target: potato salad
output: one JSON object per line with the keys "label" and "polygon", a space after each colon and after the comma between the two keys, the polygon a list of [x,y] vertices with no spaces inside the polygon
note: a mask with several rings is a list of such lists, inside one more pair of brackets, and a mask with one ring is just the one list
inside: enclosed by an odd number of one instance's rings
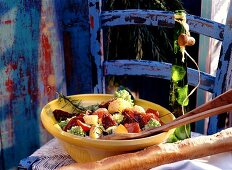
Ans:
{"label": "potato salad", "polygon": [[119,90],[114,93],[114,97],[112,99],[103,102],[92,107],[86,107],[86,109],[81,109],[81,111],[77,113],[71,113],[58,109],[53,111],[54,116],[57,122],[57,124],[62,130],[75,135],[97,139],[104,135],[108,135],[114,133],[138,133],[146,129],[160,126],[163,124],[159,117],[159,112],[150,108],[146,109],[138,105],[135,105],[131,95],[127,90]]}

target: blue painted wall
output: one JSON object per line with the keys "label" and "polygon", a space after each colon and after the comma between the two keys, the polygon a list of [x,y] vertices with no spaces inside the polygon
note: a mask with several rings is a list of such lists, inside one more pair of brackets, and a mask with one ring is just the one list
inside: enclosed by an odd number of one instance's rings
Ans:
{"label": "blue painted wall", "polygon": [[56,91],[62,92],[67,95],[82,93],[92,93],[91,82],[91,61],[89,55],[89,42],[88,9],[86,0],[43,0],[39,1],[23,0],[0,0],[0,7],[0,84],[0,146],[1,152],[0,165],[0,169],[15,169],[21,159],[30,155],[43,144],[52,138],[41,125],[40,120],[40,112],[43,106],[48,102],[56,98]]}
{"label": "blue painted wall", "polygon": [[62,38],[60,32],[58,18],[53,16],[61,9],[55,8],[60,6],[54,6],[53,1],[42,1],[2,0],[0,3],[0,67],[1,74],[0,83],[0,120],[1,162],[0,169],[12,169],[16,167],[20,159],[29,155],[41,145],[51,139],[50,135],[46,133],[41,125],[39,115],[44,104],[56,97],[55,93],[58,89],[66,92],[66,88],[64,72],[65,72],[63,55]]}
{"label": "blue painted wall", "polygon": [[[12,168],[17,161],[24,156],[34,150],[39,146],[39,126],[34,126],[38,123],[37,106],[39,102],[36,96],[39,94],[37,81],[38,73],[38,63],[34,62],[39,58],[38,54],[40,16],[40,3],[23,4],[16,1],[1,1],[0,5],[1,13],[0,39],[1,39],[0,47],[1,51],[0,58],[1,77],[0,82],[0,109],[1,115],[0,119],[1,125],[1,160],[3,160],[1,167],[3,169],[7,169]],[[32,20],[32,15],[36,20]],[[34,139],[31,138],[33,135]]]}

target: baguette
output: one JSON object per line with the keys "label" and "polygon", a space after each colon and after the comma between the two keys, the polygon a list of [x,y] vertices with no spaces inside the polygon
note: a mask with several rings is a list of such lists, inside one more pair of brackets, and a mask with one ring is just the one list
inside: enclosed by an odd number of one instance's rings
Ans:
{"label": "baguette", "polygon": [[87,163],[75,163],[67,166],[61,167],[61,170],[119,170],[123,169],[124,170],[128,169],[129,170],[133,169],[140,170],[144,170],[149,169],[165,164],[171,163],[182,160],[189,159],[194,159],[216,154],[224,152],[232,151],[232,127],[224,130],[213,135],[205,136],[201,136],[187,139],[173,143],[168,143],[151,146],[139,151],[132,153],[128,153],[109,157],[103,159],[99,161]]}

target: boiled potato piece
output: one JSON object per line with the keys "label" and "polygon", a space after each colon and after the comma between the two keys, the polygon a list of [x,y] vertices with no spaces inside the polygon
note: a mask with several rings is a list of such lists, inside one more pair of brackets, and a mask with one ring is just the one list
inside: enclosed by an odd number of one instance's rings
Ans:
{"label": "boiled potato piece", "polygon": [[114,113],[121,113],[124,109],[128,108],[132,108],[132,105],[127,101],[121,98],[117,98],[117,99],[113,101],[109,104],[108,109],[109,113],[113,114]]}
{"label": "boiled potato piece", "polygon": [[83,116],[83,118],[86,124],[93,125],[97,125],[98,123],[98,115],[87,115]]}
{"label": "boiled potato piece", "polygon": [[94,139],[98,139],[102,134],[103,133],[102,129],[98,126],[95,126],[93,125],[90,130],[89,135],[90,137]]}

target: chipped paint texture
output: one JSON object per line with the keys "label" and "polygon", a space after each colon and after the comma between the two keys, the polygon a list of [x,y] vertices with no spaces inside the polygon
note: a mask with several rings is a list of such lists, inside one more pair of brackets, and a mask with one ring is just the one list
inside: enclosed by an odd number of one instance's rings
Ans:
{"label": "chipped paint texture", "polygon": [[56,98],[55,91],[60,91],[66,89],[65,85],[62,46],[57,18],[50,19],[56,15],[53,4],[53,0],[49,1],[12,1],[4,0],[0,2],[0,10],[1,14],[0,19],[0,72],[1,76],[0,81],[0,120],[1,160],[0,169],[12,169],[18,164],[20,159],[24,158],[29,155],[45,142],[52,138],[46,133],[41,125],[39,116],[42,108],[48,101]]}
{"label": "chipped paint texture", "polygon": [[[66,95],[66,89],[64,73],[65,73],[64,63],[63,52],[61,33],[61,27],[59,19],[59,15],[57,13],[61,9],[62,5],[56,6],[55,5],[54,1],[42,1],[41,7],[40,30],[39,45],[38,76],[38,82],[39,86],[38,86],[40,93],[38,97],[39,99],[39,106],[42,107],[49,101],[53,100],[56,96],[56,91],[62,92]],[[42,127],[40,135],[41,143],[46,143],[51,137]]]}
{"label": "chipped paint texture", "polygon": [[[171,72],[171,64],[169,63],[153,61],[137,60],[120,60],[116,61],[108,61],[104,62],[104,74],[107,75],[135,75],[155,77],[158,78],[170,80]],[[201,72],[201,84],[198,88],[211,92],[213,92],[215,77],[203,72]],[[198,73],[196,70],[188,68],[188,81],[190,85],[195,86],[197,85]]]}
{"label": "chipped paint texture", "polygon": [[[173,12],[162,11],[156,10],[138,10],[130,9],[132,10],[127,10],[119,11],[121,10],[109,11],[103,11],[101,14],[101,22],[102,26],[106,26],[127,25],[135,25],[140,24],[153,26],[166,27],[174,27]],[[185,16],[187,17],[187,22],[189,25],[191,31],[194,32],[202,34],[216,39],[221,40],[223,39],[224,25],[207,19],[192,15],[187,14],[189,15]]]}
{"label": "chipped paint texture", "polygon": [[[135,65],[131,64],[130,67],[131,69],[129,74],[127,69],[123,69],[122,65],[119,67],[111,67],[115,64],[110,63],[112,65],[108,66],[109,63],[105,63],[103,64],[103,57],[101,38],[101,32],[102,34],[101,27],[111,27],[119,25],[144,25],[166,27],[174,27],[173,13],[172,12],[153,10],[134,10],[136,9],[124,10],[101,11],[99,4],[102,2],[98,0],[89,0],[89,7],[90,15],[89,17],[90,21],[91,45],[91,55],[93,56],[97,70],[97,80],[98,82],[95,87],[95,92],[100,92],[104,91],[104,73],[108,74],[113,75],[114,73],[123,75],[128,75],[131,73],[138,75],[143,75],[148,73],[144,73],[145,69],[137,69],[139,62]],[[225,25],[206,19],[191,15],[187,15],[187,21],[190,27],[190,30],[193,32],[205,35],[219,40],[223,39]],[[201,72],[202,77],[201,80],[201,84],[200,88],[208,91],[213,92],[214,81],[215,77],[209,75]],[[153,75],[153,77],[162,77],[169,80],[169,77],[163,75],[168,75],[171,71],[168,69],[159,69],[163,71],[157,72],[150,72],[149,75]],[[197,76],[197,72],[189,68],[189,85],[196,85]],[[155,67],[149,64],[148,63],[146,67],[150,67]],[[105,71],[103,74],[102,69],[105,66]],[[141,65],[145,64],[142,61]],[[155,71],[152,68],[148,70],[151,70]],[[162,66],[165,64],[163,62]]]}
{"label": "chipped paint texture", "polygon": [[103,75],[103,62],[104,58],[103,53],[103,46],[101,42],[103,41],[101,36],[102,32],[100,25],[101,5],[101,1],[97,0],[89,0],[89,16],[92,25],[90,27],[90,53],[94,60],[94,64],[93,67],[97,69],[96,75],[92,75],[97,77],[97,82],[94,86],[94,92],[97,93],[104,93],[105,91],[105,79]]}
{"label": "chipped paint texture", "polygon": [[[226,20],[226,25],[224,31],[224,38],[222,42],[222,46],[221,53],[220,52],[218,67],[216,73],[216,78],[214,90],[215,90],[214,97],[219,95],[225,91],[232,88],[232,84],[231,80],[232,76],[232,52],[231,54],[232,48],[232,10],[231,1],[223,1],[223,6],[225,9],[227,5],[229,7],[228,12]],[[228,113],[227,115],[227,113],[216,116],[214,116],[209,119],[209,123],[208,134],[213,134],[228,126],[232,126],[232,112]],[[222,8],[220,6],[216,8]]]}

